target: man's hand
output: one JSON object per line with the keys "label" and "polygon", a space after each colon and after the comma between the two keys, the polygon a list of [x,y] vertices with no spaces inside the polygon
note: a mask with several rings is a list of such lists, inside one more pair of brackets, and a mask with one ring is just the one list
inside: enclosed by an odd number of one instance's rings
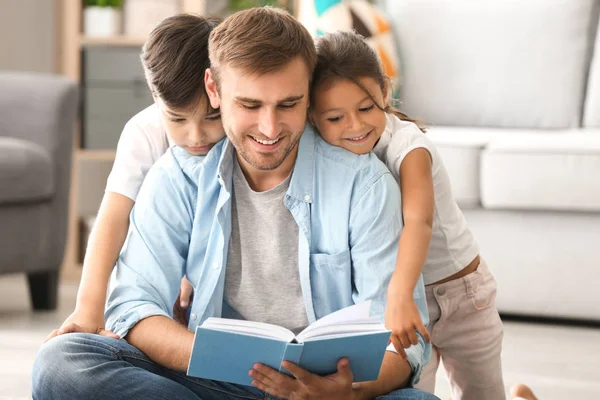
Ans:
{"label": "man's hand", "polygon": [[337,363],[338,371],[334,374],[323,377],[313,374],[288,361],[283,361],[282,366],[293,375],[295,379],[291,377],[262,364],[255,364],[254,369],[248,373],[254,379],[252,383],[257,388],[277,397],[292,400],[322,399],[327,400],[349,400],[358,399],[358,392],[352,388],[353,376],[350,368],[348,359],[343,358]]}
{"label": "man's hand", "polygon": [[386,328],[392,330],[391,341],[399,355],[406,361],[407,357],[405,350],[411,346],[418,344],[417,330],[429,344],[430,336],[421,319],[418,308],[410,292],[410,296],[403,297],[401,296],[388,296],[385,317]]}
{"label": "man's hand", "polygon": [[60,328],[52,331],[44,341],[44,343],[57,336],[68,333],[78,333],[76,332],[98,334],[104,336],[120,339],[120,337],[108,330],[104,329],[104,320],[103,315],[96,316],[76,309],[63,323]]}
{"label": "man's hand", "polygon": [[173,316],[174,320],[187,327],[189,322],[188,315],[188,309],[191,303],[193,295],[193,287],[189,281],[184,276],[181,281],[180,292],[173,306]]}

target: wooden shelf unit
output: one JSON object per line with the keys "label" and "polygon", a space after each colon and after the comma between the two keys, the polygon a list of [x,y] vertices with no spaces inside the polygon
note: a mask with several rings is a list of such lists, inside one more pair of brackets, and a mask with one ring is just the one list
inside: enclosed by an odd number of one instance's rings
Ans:
{"label": "wooden shelf unit", "polygon": [[[57,68],[59,73],[77,82],[81,82],[81,50],[86,47],[98,46],[111,47],[141,47],[146,39],[141,37],[116,36],[112,37],[91,37],[83,35],[82,31],[83,9],[81,0],[54,0],[56,5],[58,48],[59,55]],[[69,280],[78,280],[81,275],[81,265],[78,259],[79,234],[77,194],[79,174],[78,161],[83,160],[114,160],[116,152],[115,150],[89,150],[81,148],[81,121],[77,122],[73,137],[74,149],[72,159],[72,167],[67,245],[62,267],[62,276]],[[179,0],[179,11],[204,15],[207,0]]]}
{"label": "wooden shelf unit", "polygon": [[121,47],[142,47],[146,38],[140,37],[114,36],[115,37],[98,37],[80,36],[80,43],[82,47],[100,46]]}

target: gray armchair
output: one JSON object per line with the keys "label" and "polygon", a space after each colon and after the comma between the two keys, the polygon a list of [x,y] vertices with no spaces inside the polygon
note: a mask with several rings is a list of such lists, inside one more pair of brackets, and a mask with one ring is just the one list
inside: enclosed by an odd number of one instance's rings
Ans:
{"label": "gray armchair", "polygon": [[69,195],[74,124],[77,113],[77,87],[75,83],[63,77],[53,75],[29,73],[0,72],[0,274],[22,272],[27,274],[32,303],[35,310],[50,310],[56,308],[59,267],[63,258],[67,235]]}

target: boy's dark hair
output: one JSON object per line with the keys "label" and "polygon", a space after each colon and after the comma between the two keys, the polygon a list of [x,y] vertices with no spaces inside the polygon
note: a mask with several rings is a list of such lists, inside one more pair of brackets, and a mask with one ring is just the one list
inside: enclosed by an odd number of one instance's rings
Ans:
{"label": "boy's dark hair", "polygon": [[315,39],[315,43],[317,54],[317,63],[313,74],[311,92],[319,85],[337,79],[345,79],[354,83],[369,95],[377,107],[386,112],[396,115],[399,119],[415,123],[422,131],[426,131],[425,126],[420,122],[412,119],[388,103],[381,105],[376,102],[371,93],[359,82],[358,78],[372,78],[377,82],[383,93],[387,93],[389,86],[389,78],[385,73],[376,52],[369,46],[362,36],[352,30],[327,33]]}
{"label": "boy's dark hair", "polygon": [[205,71],[210,65],[208,50],[208,42],[211,31],[222,21],[218,18],[207,18],[191,14],[179,14],[165,19],[156,26],[150,34],[142,49],[141,58],[148,86],[154,95],[160,97],[169,108],[184,110],[194,107],[206,94],[204,82]]}

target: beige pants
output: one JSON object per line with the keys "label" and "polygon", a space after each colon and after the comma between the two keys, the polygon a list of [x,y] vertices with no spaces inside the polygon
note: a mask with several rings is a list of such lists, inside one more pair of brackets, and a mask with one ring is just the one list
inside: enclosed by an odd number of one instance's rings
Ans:
{"label": "beige pants", "polygon": [[432,353],[430,362],[424,367],[420,381],[415,387],[433,393],[435,389],[435,377],[441,359],[451,386],[452,400],[504,400],[505,396],[501,365],[501,353],[503,333],[502,323],[495,306],[496,288],[496,281],[490,273],[483,258],[478,269],[465,277],[437,285],[426,285],[426,292],[430,321],[428,329],[432,339]]}

